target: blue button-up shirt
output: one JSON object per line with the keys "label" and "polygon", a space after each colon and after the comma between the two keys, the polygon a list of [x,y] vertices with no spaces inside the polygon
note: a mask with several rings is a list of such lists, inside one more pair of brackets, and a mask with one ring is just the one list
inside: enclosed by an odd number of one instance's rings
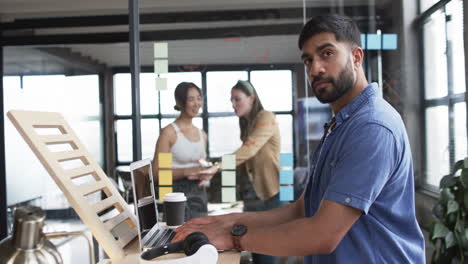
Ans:
{"label": "blue button-up shirt", "polygon": [[327,200],[343,204],[361,210],[363,214],[344,237],[333,253],[326,255],[305,256],[305,263],[425,263],[424,239],[415,216],[413,167],[410,147],[404,124],[396,110],[383,99],[376,84],[372,83],[357,97],[335,116],[335,126],[327,136],[323,138],[312,158],[311,176],[307,185],[305,196],[305,210],[307,218],[313,216],[318,210],[322,200]]}

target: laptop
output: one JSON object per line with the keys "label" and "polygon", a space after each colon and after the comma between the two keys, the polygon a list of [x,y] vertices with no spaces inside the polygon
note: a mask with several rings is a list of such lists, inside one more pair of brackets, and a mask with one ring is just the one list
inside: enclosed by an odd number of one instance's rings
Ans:
{"label": "laptop", "polygon": [[175,232],[171,229],[161,226],[158,220],[158,215],[159,217],[156,201],[156,194],[154,189],[154,185],[152,171],[152,162],[150,158],[130,163],[131,178],[132,182],[135,208],[135,212],[137,217],[138,231],[138,237],[141,251],[151,248],[165,245],[170,242],[175,235]]}

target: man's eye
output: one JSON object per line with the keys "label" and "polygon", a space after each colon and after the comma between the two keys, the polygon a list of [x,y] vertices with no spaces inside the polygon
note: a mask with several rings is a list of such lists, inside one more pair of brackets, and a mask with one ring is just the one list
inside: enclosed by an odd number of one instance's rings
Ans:
{"label": "man's eye", "polygon": [[326,51],[322,54],[325,56],[331,56],[332,54],[332,52],[330,51]]}

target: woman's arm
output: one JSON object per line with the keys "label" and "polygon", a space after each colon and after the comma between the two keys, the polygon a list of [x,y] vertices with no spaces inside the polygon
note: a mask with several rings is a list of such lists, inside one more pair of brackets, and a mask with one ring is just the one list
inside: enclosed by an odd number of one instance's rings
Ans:
{"label": "woman's arm", "polygon": [[277,125],[276,121],[275,116],[272,112],[266,111],[261,111],[258,115],[256,124],[254,130],[240,148],[234,153],[236,156],[237,165],[239,165],[256,155],[256,154],[268,141],[274,134]]}

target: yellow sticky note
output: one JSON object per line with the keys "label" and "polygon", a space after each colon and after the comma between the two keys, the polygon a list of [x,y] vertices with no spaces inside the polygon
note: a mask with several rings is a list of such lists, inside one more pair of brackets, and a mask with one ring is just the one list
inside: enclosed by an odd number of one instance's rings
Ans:
{"label": "yellow sticky note", "polygon": [[172,185],[173,181],[173,179],[172,170],[159,170],[158,179],[159,185]]}
{"label": "yellow sticky note", "polygon": [[169,193],[172,193],[173,192],[173,188],[171,187],[159,187],[159,200],[162,201],[163,201],[164,196]]}
{"label": "yellow sticky note", "polygon": [[172,168],[172,153],[159,153],[158,158],[159,163],[158,164],[159,168]]}
{"label": "yellow sticky note", "polygon": [[236,168],[236,158],[234,154],[227,154],[222,156],[222,169],[225,170],[235,170]]}
{"label": "yellow sticky note", "polygon": [[222,171],[222,185],[225,186],[236,186],[236,176],[235,171]]}
{"label": "yellow sticky note", "polygon": [[235,187],[223,187],[222,190],[222,202],[225,203],[235,202],[236,200],[236,191]]}

